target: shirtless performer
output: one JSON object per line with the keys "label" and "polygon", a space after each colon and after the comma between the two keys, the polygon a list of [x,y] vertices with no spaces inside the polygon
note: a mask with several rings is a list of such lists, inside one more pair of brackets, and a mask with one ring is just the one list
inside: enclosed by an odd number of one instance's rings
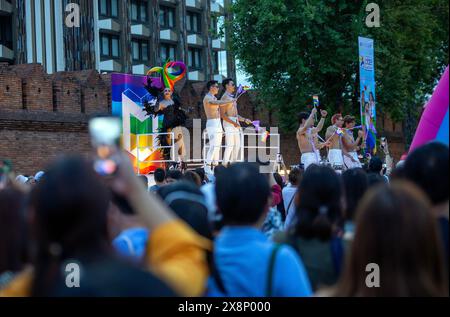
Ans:
{"label": "shirtless performer", "polygon": [[314,127],[314,119],[317,112],[317,108],[313,108],[310,115],[304,112],[300,113],[299,118],[300,127],[299,128],[296,136],[298,143],[299,148],[301,152],[301,162],[305,171],[311,164],[320,164],[320,155],[319,150],[325,146],[327,146],[327,143],[320,143],[318,139],[318,133],[322,130],[327,114],[326,110],[321,110],[321,119],[316,127]]}
{"label": "shirtless performer", "polygon": [[[251,120],[244,118],[238,114],[237,105],[237,101],[220,108],[220,114],[223,121],[223,125],[225,132],[226,147],[223,159],[223,163],[225,166],[238,160],[239,155],[241,148],[241,127],[239,122],[244,122],[247,124],[252,124]],[[234,100],[235,84],[232,79],[225,79],[222,84],[225,90],[225,92],[221,99],[223,101],[230,101]]]}
{"label": "shirtless performer", "polygon": [[342,138],[342,149],[344,157],[344,164],[347,169],[356,168],[361,168],[362,166],[359,160],[357,152],[360,148],[360,143],[363,139],[364,134],[362,130],[358,130],[358,136],[356,140],[354,140],[353,131],[355,124],[355,117],[348,115],[344,117],[344,134]]}
{"label": "shirtless performer", "polygon": [[219,101],[215,96],[219,91],[219,86],[217,81],[208,81],[207,86],[208,92],[204,98],[203,104],[207,119],[206,128],[209,140],[209,148],[205,162],[205,172],[211,175],[212,171],[211,165],[216,164],[219,159],[222,142],[223,131],[220,116],[219,108],[221,107],[228,106],[236,101],[233,99],[227,101]]}
{"label": "shirtless performer", "polygon": [[330,147],[328,155],[328,160],[333,168],[344,168],[344,164],[343,159],[341,141],[342,135],[341,135],[343,123],[343,118],[341,114],[335,114],[332,118],[332,126],[328,127],[326,131],[326,140],[330,142]]}

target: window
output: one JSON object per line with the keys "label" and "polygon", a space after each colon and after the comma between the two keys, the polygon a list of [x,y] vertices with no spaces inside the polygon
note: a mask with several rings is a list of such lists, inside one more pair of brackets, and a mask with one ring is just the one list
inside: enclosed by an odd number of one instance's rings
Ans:
{"label": "window", "polygon": [[175,28],[175,8],[163,6],[160,6],[160,27],[163,28]]}
{"label": "window", "polygon": [[202,67],[202,53],[201,49],[191,48],[189,48],[188,51],[188,67],[194,69],[201,69]]}
{"label": "window", "polygon": [[99,12],[101,16],[110,17],[118,17],[119,8],[118,3],[119,0],[99,0]]}
{"label": "window", "polygon": [[134,61],[140,61],[145,62],[149,60],[149,43],[147,40],[143,40],[133,39],[132,42],[132,56]]}
{"label": "window", "polygon": [[7,47],[11,49],[13,48],[12,29],[12,20],[11,16],[2,16],[0,19],[0,44],[4,45]]}
{"label": "window", "polygon": [[137,22],[147,22],[148,20],[148,16],[147,12],[148,8],[148,3],[147,1],[139,0],[132,0],[131,5],[131,13],[132,21]]}
{"label": "window", "polygon": [[115,35],[107,34],[101,34],[101,53],[102,57],[114,58],[118,58],[120,56],[119,51],[120,51],[119,44],[119,36]]}
{"label": "window", "polygon": [[161,44],[160,48],[160,52],[161,62],[163,63],[167,61],[168,59],[172,60],[176,60],[176,47],[173,45],[165,44]]}
{"label": "window", "polygon": [[187,17],[186,15],[187,23],[186,28],[188,32],[197,33],[201,33],[201,14],[199,13],[187,11]]}
{"label": "window", "polygon": [[219,72],[219,55],[217,51],[214,51],[212,54],[213,73],[216,74],[220,73]]}
{"label": "window", "polygon": [[211,17],[211,24],[210,29],[212,36],[216,37],[218,34],[218,22],[216,17]]}

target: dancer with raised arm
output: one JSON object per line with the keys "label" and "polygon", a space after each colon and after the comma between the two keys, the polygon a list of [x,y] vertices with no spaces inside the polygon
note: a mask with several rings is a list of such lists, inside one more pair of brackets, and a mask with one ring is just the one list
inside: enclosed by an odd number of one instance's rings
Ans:
{"label": "dancer with raised arm", "polygon": [[358,156],[357,151],[359,151],[361,147],[360,143],[363,141],[364,132],[362,130],[358,130],[358,136],[356,140],[354,139],[353,132],[355,125],[356,119],[352,116],[348,115],[344,117],[344,134],[342,137],[342,148],[344,159],[344,164],[347,169],[356,168],[361,168],[362,166],[359,160]]}
{"label": "dancer with raised arm", "polygon": [[344,167],[343,157],[342,152],[342,143],[343,129],[342,131],[343,123],[343,118],[341,114],[336,114],[332,116],[332,125],[326,129],[326,140],[330,143],[330,147],[328,155],[328,160],[332,167],[337,171],[341,171]]}

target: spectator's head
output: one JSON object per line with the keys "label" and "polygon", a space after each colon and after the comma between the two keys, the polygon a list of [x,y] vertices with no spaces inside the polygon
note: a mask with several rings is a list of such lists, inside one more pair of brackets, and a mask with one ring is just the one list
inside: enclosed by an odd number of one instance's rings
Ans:
{"label": "spectator's head", "polygon": [[26,232],[24,208],[25,206],[25,194],[18,190],[8,186],[7,188],[0,190],[0,275],[8,271],[15,273],[20,271],[25,263],[26,247]]}
{"label": "spectator's head", "polygon": [[167,184],[176,182],[182,179],[183,175],[181,171],[174,169],[170,169],[172,170],[167,171],[166,178],[166,182]]}
{"label": "spectator's head", "polygon": [[418,148],[408,155],[404,167],[404,176],[409,180],[413,182],[423,190],[427,194],[433,205],[437,205],[449,201],[449,149],[446,145],[436,142],[432,142]]}
{"label": "spectator's head", "polygon": [[377,156],[372,156],[369,162],[369,167],[368,165],[369,173],[376,173],[381,174],[381,172],[383,168],[383,163],[381,159]]}
{"label": "spectator's head", "polygon": [[216,181],[216,193],[218,210],[223,216],[223,221],[225,225],[257,225],[262,221],[270,206],[271,190],[266,175],[260,174],[257,164],[245,163],[235,163],[222,172],[218,174]]}
{"label": "spectator's head", "polygon": [[331,119],[332,124],[336,126],[341,128],[342,127],[344,123],[344,118],[343,120],[342,114],[334,114]]}
{"label": "spectator's head", "polygon": [[[445,273],[442,247],[438,232],[437,224],[432,215],[429,202],[425,195],[411,183],[397,182],[390,186],[380,185],[368,191],[358,208],[357,215],[355,237],[349,254],[349,258],[337,291],[337,296],[374,296],[391,297],[444,296],[448,295],[448,280]],[[368,274],[366,268],[369,263],[374,263],[378,266],[378,270],[373,271],[381,274],[380,287],[367,287],[366,283]]]}
{"label": "spectator's head", "polygon": [[53,283],[59,276],[60,264],[68,259],[85,258],[105,254],[111,250],[108,240],[107,223],[107,214],[110,198],[108,191],[101,181],[100,177],[95,173],[90,163],[81,158],[75,157],[67,157],[56,162],[50,167],[42,181],[37,184],[31,195],[31,229],[35,236],[36,246],[36,255],[34,263],[35,273],[32,289],[34,295],[45,296],[52,289]]}
{"label": "spectator's head", "polygon": [[212,240],[212,234],[208,219],[208,210],[206,206],[205,199],[202,193],[196,185],[191,182],[181,181],[159,188],[158,193],[166,203],[177,215],[180,218],[188,224],[198,233],[204,237]]}
{"label": "spectator's head", "polygon": [[163,185],[165,181],[166,177],[166,173],[164,169],[160,168],[157,168],[154,173],[154,179],[156,184],[159,185]]}
{"label": "spectator's head", "polygon": [[193,183],[195,186],[200,187],[202,184],[200,176],[195,172],[193,171],[186,171],[183,177],[183,180]]}
{"label": "spectator's head", "polygon": [[294,186],[298,186],[301,180],[303,172],[303,170],[299,168],[293,168],[290,172],[288,178],[289,182]]}
{"label": "spectator's head", "polygon": [[145,175],[142,175],[138,176],[138,177],[142,183],[145,187],[147,190],[148,188],[148,179]]}
{"label": "spectator's head", "polygon": [[342,192],[340,179],[334,170],[324,166],[314,165],[309,167],[305,172],[299,186],[298,193],[296,197],[297,215],[296,235],[306,239],[311,239],[316,238],[324,241],[328,240],[332,237],[334,226],[341,219],[341,192]]}
{"label": "spectator's head", "polygon": [[368,182],[368,178],[366,173],[362,168],[358,168],[346,170],[342,175],[342,178],[344,187],[345,199],[346,203],[345,214],[345,220],[355,220],[355,212],[357,207],[359,203],[369,186]]}
{"label": "spectator's head", "polygon": [[378,173],[368,173],[367,177],[368,181],[368,184],[369,188],[379,184],[386,184],[387,182],[386,178],[382,176]]}
{"label": "spectator's head", "polygon": [[200,167],[198,168],[196,168],[195,171],[200,178],[203,185],[206,181],[206,176],[204,168]]}
{"label": "spectator's head", "polygon": [[355,117],[354,117],[350,115],[346,115],[344,118],[344,127],[348,129],[351,129],[355,127],[355,121],[356,123]]}
{"label": "spectator's head", "polygon": [[217,81],[213,80],[208,82],[207,83],[206,87],[208,91],[208,92],[214,95],[216,95],[219,91],[219,85]]}

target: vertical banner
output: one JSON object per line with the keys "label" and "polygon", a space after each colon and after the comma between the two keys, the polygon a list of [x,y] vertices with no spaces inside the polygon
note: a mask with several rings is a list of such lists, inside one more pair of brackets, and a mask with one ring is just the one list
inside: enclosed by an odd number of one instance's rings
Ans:
{"label": "vertical banner", "polygon": [[358,37],[359,47],[359,59],[360,81],[360,109],[362,124],[364,128],[366,144],[366,153],[376,154],[376,105],[375,82],[374,55],[374,43],[372,39],[362,37]]}
{"label": "vertical banner", "polygon": [[[123,148],[128,154],[133,164],[136,173],[143,174],[147,174],[153,171],[157,168],[163,166],[163,163],[154,163],[149,161],[156,161],[163,160],[162,152],[158,149],[154,149],[157,144],[156,136],[148,135],[148,134],[157,132],[162,126],[162,116],[156,117],[149,117],[143,109],[143,101],[155,99],[144,87],[147,83],[147,77],[124,74],[112,74],[111,80],[112,84],[112,114],[122,118],[122,142]],[[139,136],[139,145],[138,142],[138,134]]]}

